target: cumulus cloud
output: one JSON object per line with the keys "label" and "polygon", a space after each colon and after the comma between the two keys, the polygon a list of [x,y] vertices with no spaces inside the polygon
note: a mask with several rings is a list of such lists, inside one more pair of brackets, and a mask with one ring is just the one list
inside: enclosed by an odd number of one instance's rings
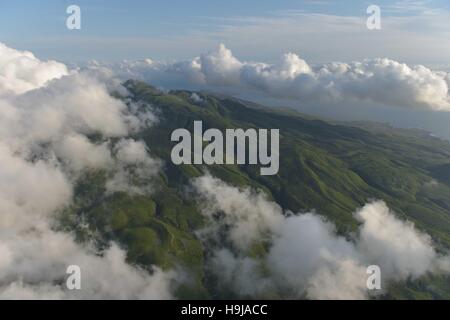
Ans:
{"label": "cumulus cloud", "polygon": [[139,62],[126,62],[108,66],[124,78],[140,78],[155,84],[171,87],[180,87],[222,90],[228,89],[235,93],[259,93],[275,98],[294,99],[305,105],[312,104],[334,104],[349,102],[380,104],[388,106],[441,111],[450,111],[449,76],[448,72],[437,72],[420,65],[411,66],[392,60],[383,58],[347,63],[334,62],[321,65],[310,65],[296,54],[290,53],[284,54],[277,64],[269,64],[258,62],[241,62],[222,43],[217,50],[201,55],[191,60],[173,63],[156,62],[148,60]]}
{"label": "cumulus cloud", "polygon": [[68,74],[68,70],[65,65],[54,61],[41,61],[34,56],[31,52],[25,51],[19,51],[8,47],[0,42],[0,96],[8,93],[17,94],[41,87],[51,80],[56,79]]}
{"label": "cumulus cloud", "polygon": [[[160,162],[151,157],[143,142],[125,138],[154,122],[156,118],[141,106],[115,99],[108,93],[117,86],[117,81],[108,78],[107,73],[88,71],[70,71],[63,65],[56,62],[42,62],[28,52],[20,52],[0,44],[0,298],[15,299],[25,298],[84,299],[110,298],[125,299],[170,298],[174,274],[148,266],[152,273],[140,269],[127,264],[124,251],[114,244],[100,253],[89,244],[77,244],[70,234],[57,231],[52,228],[55,215],[72,201],[74,184],[85,171],[100,169],[112,174],[116,172],[121,173],[120,188],[117,183],[107,182],[116,187],[111,191],[148,190],[151,177],[158,172]],[[70,265],[81,266],[82,291],[68,291],[65,284],[66,268]],[[137,187],[130,177],[134,174],[142,175],[147,178]],[[118,177],[111,175],[110,181],[116,181]],[[117,91],[124,92],[124,88],[117,87]]]}
{"label": "cumulus cloud", "polygon": [[110,148],[107,142],[99,143],[100,144],[91,143],[86,136],[79,134],[72,134],[59,139],[55,146],[55,152],[65,163],[69,167],[75,172],[79,172],[85,169],[89,169],[93,170],[112,166],[114,162],[111,156]]}
{"label": "cumulus cloud", "polygon": [[[149,266],[151,273],[127,264],[124,251],[114,244],[100,253],[91,244],[77,244],[70,234],[55,231],[52,226],[54,216],[73,200],[73,184],[85,171],[101,169],[109,173],[106,191],[139,194],[152,192],[151,180],[159,171],[161,163],[150,156],[145,143],[128,137],[158,120],[145,106],[115,99],[108,93],[113,90],[126,94],[126,90],[112,76],[110,66],[92,65],[86,70],[69,70],[65,65],[51,61],[43,62],[28,52],[17,51],[0,44],[0,298],[17,299],[47,298],[51,299],[116,298],[171,298],[171,284],[177,275]],[[409,223],[398,220],[383,202],[370,203],[354,214],[362,225],[352,241],[337,235],[332,224],[311,213],[296,215],[286,211],[259,192],[231,187],[216,179],[206,176],[195,180],[193,184],[206,217],[215,222],[208,228],[199,232],[201,238],[216,244],[209,266],[220,273],[221,283],[229,285],[241,295],[262,296],[267,292],[277,292],[288,297],[364,299],[368,297],[366,286],[366,265],[377,264],[382,268],[382,281],[399,280],[420,276],[431,271],[449,270],[449,259],[436,253],[428,236],[418,231]],[[189,84],[207,88],[228,87],[307,101],[345,99],[367,100],[406,107],[449,110],[448,94],[449,74],[437,73],[420,66],[411,67],[385,59],[348,64],[336,63],[315,67],[293,54],[286,54],[278,64],[241,62],[223,45],[217,50],[189,61],[170,64],[152,61],[128,62],[111,68],[124,78],[140,77],[151,82]],[[80,265],[82,272],[82,290],[68,292],[65,287],[66,267],[73,264]],[[254,245],[267,244],[267,252],[259,258],[249,255]]]}
{"label": "cumulus cloud", "polygon": [[[371,202],[355,212],[354,216],[361,224],[357,233],[351,240],[338,235],[332,223],[313,213],[295,214],[283,211],[279,205],[267,199],[266,195],[247,189],[240,189],[230,186],[219,180],[208,175],[193,180],[193,187],[202,206],[204,215],[214,222],[200,233],[206,239],[222,238],[213,250],[213,257],[210,264],[212,271],[216,273],[222,284],[230,286],[239,294],[255,297],[262,297],[269,292],[276,292],[284,297],[293,298],[307,297],[313,299],[364,299],[370,296],[366,283],[368,277],[366,270],[369,265],[378,265],[381,269],[381,278],[384,286],[391,281],[399,281],[422,276],[429,272],[448,272],[448,257],[439,256],[433,248],[430,237],[414,228],[413,224],[398,219],[382,201]],[[251,248],[258,243],[269,243],[266,254],[259,258],[250,257]]]}
{"label": "cumulus cloud", "polygon": [[[2,245],[0,250],[3,254],[0,260],[0,299],[167,299],[171,298],[170,282],[175,278],[175,274],[171,272],[164,272],[155,267],[151,276],[147,271],[128,265],[125,260],[125,252],[115,245],[113,245],[99,256],[93,248],[85,248],[75,243],[70,235],[41,228],[37,230],[31,230],[21,234],[2,235]],[[74,264],[80,267],[81,273],[81,290],[68,291],[66,287],[66,268]]]}
{"label": "cumulus cloud", "polygon": [[[112,178],[107,181],[106,186],[107,192],[113,193],[116,192],[125,192],[129,194],[144,194],[152,192],[150,181],[156,175],[161,167],[161,161],[149,157],[146,145],[141,141],[136,141],[129,139],[123,139],[118,142],[114,148],[115,157],[117,158],[114,168],[114,174]],[[135,183],[139,180],[139,184]]]}
{"label": "cumulus cloud", "polygon": [[388,274],[396,278],[403,279],[409,276],[417,277],[434,268],[433,264],[436,263],[436,253],[431,244],[431,239],[428,235],[418,232],[414,227],[412,223],[400,221],[390,212],[388,207],[383,202],[377,202],[365,207],[356,213],[356,218],[363,223],[360,232],[359,250],[378,262],[381,268]]}
{"label": "cumulus cloud", "polygon": [[[208,218],[213,219],[217,212],[224,212],[225,214],[222,219],[223,223],[230,226],[229,237],[238,248],[244,250],[257,240],[258,240],[274,228],[282,223],[283,219],[281,207],[275,203],[266,200],[263,194],[248,189],[240,190],[229,186],[216,179],[206,175],[205,177],[195,180],[194,185],[203,208],[203,214]],[[218,223],[211,226],[214,230],[210,229],[204,231],[215,235],[220,235],[219,228],[222,226]]]}
{"label": "cumulus cloud", "polygon": [[195,103],[202,103],[204,101],[203,98],[202,98],[196,93],[192,93],[190,97],[191,100]]}

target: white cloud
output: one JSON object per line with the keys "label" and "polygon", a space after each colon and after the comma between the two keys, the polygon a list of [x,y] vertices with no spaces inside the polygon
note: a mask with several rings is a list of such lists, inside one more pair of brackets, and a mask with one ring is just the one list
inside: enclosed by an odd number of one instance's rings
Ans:
{"label": "white cloud", "polygon": [[[230,238],[237,247],[244,250],[271,230],[282,223],[283,219],[281,208],[276,203],[267,201],[262,194],[253,192],[248,189],[240,190],[229,186],[217,179],[206,176],[195,180],[195,187],[202,202],[203,213],[211,220],[217,212],[222,211],[226,213],[222,222],[230,226]],[[210,229],[203,231],[209,234],[219,235],[218,229],[222,226],[219,224],[213,224]]]}
{"label": "white cloud", "polygon": [[196,94],[195,92],[191,94],[190,99],[195,103],[200,103],[204,102],[204,99],[200,97],[197,93]]}
{"label": "white cloud", "polygon": [[[193,186],[201,205],[203,214],[212,221],[211,225],[202,231],[203,239],[213,239],[221,235],[218,247],[213,250],[214,254],[210,267],[220,280],[221,284],[231,286],[238,294],[261,297],[270,292],[276,292],[283,297],[292,298],[307,297],[313,299],[364,299],[370,297],[366,285],[367,277],[366,268],[370,265],[380,265],[383,287],[393,280],[400,281],[421,276],[429,272],[448,272],[448,257],[439,256],[434,249],[429,236],[415,229],[411,223],[399,220],[382,201],[369,203],[355,213],[355,217],[362,223],[352,240],[337,235],[333,225],[316,214],[308,213],[295,215],[289,212],[285,212],[275,203],[268,200],[263,194],[245,189],[234,188],[211,176],[204,176],[193,180]],[[248,257],[252,246],[261,241],[270,243],[267,254],[260,259]]]}
{"label": "white cloud", "polygon": [[[164,272],[156,268],[151,275],[146,271],[135,268],[125,262],[125,252],[114,245],[104,252],[102,256],[98,256],[94,250],[75,244],[71,235],[55,232],[45,228],[37,230],[30,230],[19,235],[2,236],[3,248],[8,253],[0,258],[0,298],[5,299],[135,299],[167,299],[172,298],[170,284],[176,275],[171,272]],[[66,287],[66,267],[74,264],[79,266],[81,271],[81,290],[68,291]]]}
{"label": "white cloud", "polygon": [[273,98],[298,100],[301,105],[327,104],[336,105],[342,103],[368,103],[415,109],[450,111],[449,76],[446,72],[436,72],[421,65],[411,66],[389,59],[371,59],[360,62],[344,63],[337,62],[313,66],[293,53],[285,54],[277,64],[271,64],[239,61],[222,43],[218,49],[188,61],[170,64],[154,62],[148,63],[125,62],[119,65],[110,67],[124,78],[139,78],[155,84],[176,87],[210,89],[238,94],[262,94]]}
{"label": "white cloud", "polygon": [[[65,66],[54,62],[41,62],[29,53],[17,51],[1,45],[0,72],[0,213],[0,298],[169,298],[174,274],[155,269],[152,275],[127,264],[123,251],[114,244],[100,255],[92,248],[75,243],[71,235],[55,231],[51,228],[53,216],[72,200],[74,178],[85,170],[100,168],[110,169],[115,173],[107,183],[108,191],[151,192],[151,178],[158,173],[161,163],[149,156],[145,143],[124,138],[157,120],[154,115],[133,104],[128,105],[111,97],[108,91],[116,88],[123,91],[111,77],[109,70],[101,67],[69,72]],[[420,276],[427,272],[443,269],[448,271],[449,259],[437,256],[428,237],[414,229],[410,224],[397,220],[384,204],[378,202],[367,205],[354,215],[363,223],[353,242],[337,236],[332,225],[314,214],[292,215],[260,193],[246,189],[238,190],[210,177],[202,177],[194,182],[207,217],[212,219],[218,213],[224,213],[221,222],[202,232],[203,240],[220,235],[224,225],[228,226],[227,236],[234,253],[227,248],[217,248],[212,264],[216,268],[221,265],[224,279],[243,295],[260,295],[267,289],[276,290],[280,288],[295,297],[303,295],[312,298],[365,298],[365,266],[373,263],[381,266],[386,280]],[[191,61],[168,64],[149,61],[121,64],[119,74],[128,76],[137,74],[150,81],[161,79],[167,83],[192,84],[202,87],[228,87],[309,101],[342,99],[367,100],[406,107],[449,111],[448,91],[449,77],[448,73],[437,73],[423,67],[410,67],[391,60],[381,59],[349,64],[335,63],[314,67],[294,54],[286,54],[279,64],[240,62],[223,45],[216,52],[205,54]],[[70,264],[79,264],[86,280],[84,290],[70,294],[64,288],[65,269]],[[266,257],[261,260],[246,257],[252,245],[262,240],[272,243]],[[143,177],[143,184],[137,186],[132,182],[136,176]],[[269,277],[258,271],[266,266],[270,272]],[[94,134],[99,138],[94,142],[88,138]],[[384,228],[384,221],[390,221],[389,228]]]}
{"label": "white cloud", "polygon": [[[148,183],[159,171],[161,167],[161,161],[149,157],[145,144],[141,141],[136,141],[129,139],[123,139],[118,142],[114,148],[116,163],[114,167],[114,176],[106,182],[106,190],[111,193],[118,192],[126,192],[129,194],[147,194],[151,192],[152,188],[150,183]],[[139,186],[132,182],[137,180],[142,181],[142,182]]]}
{"label": "white cloud", "polygon": [[44,62],[37,59],[31,52],[25,51],[18,51],[8,47],[0,42],[0,96],[6,94],[16,94],[23,93],[30,90],[41,87],[51,80],[56,79],[68,74],[68,70],[65,65],[54,61],[48,61]]}
{"label": "white cloud", "polygon": [[239,75],[242,64],[239,60],[234,57],[231,51],[226,48],[224,44],[220,44],[217,51],[213,51],[207,54],[202,54],[198,62],[199,64],[206,83],[213,85],[233,85],[239,82]]}
{"label": "white cloud", "polygon": [[362,252],[378,263],[383,271],[395,278],[403,279],[409,276],[417,277],[434,268],[433,263],[436,263],[436,253],[431,244],[431,239],[428,235],[418,232],[411,223],[398,220],[389,210],[389,209],[383,202],[377,202],[365,207],[356,213],[356,218],[362,222],[363,224],[360,230],[360,239],[358,250]]}
{"label": "white cloud", "polygon": [[10,229],[19,231],[40,224],[40,222],[50,215],[58,208],[69,202],[72,195],[72,187],[65,175],[51,159],[49,161],[41,160],[31,162],[17,155],[2,140],[0,143],[0,228],[6,230]]}
{"label": "white cloud", "polygon": [[104,142],[99,144],[95,144],[89,141],[89,140],[86,136],[78,134],[64,137],[57,142],[55,146],[55,152],[70,168],[76,172],[79,172],[85,169],[96,169],[107,168],[113,165],[114,161],[113,161],[108,143]]}
{"label": "white cloud", "polygon": [[368,295],[366,284],[367,274],[364,266],[362,266],[356,261],[352,259],[344,259],[331,260],[330,265],[320,266],[314,275],[309,281],[307,289],[307,297],[312,299],[331,300],[335,299],[350,300],[360,300],[367,299]]}
{"label": "white cloud", "polygon": [[[17,51],[0,44],[0,244],[0,298],[13,299],[51,298],[60,299],[126,299],[171,298],[171,284],[176,274],[157,269],[151,274],[126,263],[125,252],[113,244],[103,252],[98,252],[87,244],[82,245],[75,242],[71,234],[59,232],[52,229],[53,217],[72,201],[74,183],[79,175],[87,170],[96,169],[115,170],[120,167],[123,175],[129,174],[127,166],[136,166],[140,170],[147,170],[144,175],[149,179],[158,172],[159,162],[151,158],[142,142],[122,138],[141,129],[155,121],[155,117],[135,104],[128,105],[110,96],[109,91],[118,84],[104,73],[68,71],[65,66],[54,62],[41,62],[30,53]],[[65,287],[66,268],[70,265],[80,265],[82,274],[82,291],[68,291]],[[133,186],[133,181],[125,180],[123,188]],[[151,181],[147,180],[141,187],[147,190]],[[96,134],[95,143],[89,136]]]}

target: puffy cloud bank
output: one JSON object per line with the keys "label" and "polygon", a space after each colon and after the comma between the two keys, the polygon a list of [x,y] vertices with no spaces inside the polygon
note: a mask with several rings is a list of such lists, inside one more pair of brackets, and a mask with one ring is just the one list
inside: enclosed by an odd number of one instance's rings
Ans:
{"label": "puffy cloud bank", "polygon": [[[106,186],[109,192],[122,191],[133,193],[151,192],[150,178],[157,173],[160,165],[159,161],[150,157],[144,143],[126,137],[155,122],[154,116],[139,106],[125,103],[110,96],[108,89],[115,81],[104,82],[108,75],[88,71],[82,72],[70,71],[62,64],[50,61],[40,61],[28,52],[17,51],[0,44],[0,298],[12,299],[45,298],[55,299],[86,298],[95,299],[170,298],[173,273],[164,272],[155,267],[152,274],[127,264],[124,251],[114,244],[103,252],[98,252],[91,244],[77,244],[70,234],[57,231],[52,227],[54,215],[72,201],[74,182],[88,170],[99,169],[113,172]],[[77,265],[81,267],[82,290],[69,291],[66,287],[66,268],[70,265]],[[139,186],[133,184],[137,176],[145,182]]]}
{"label": "puffy cloud bank", "polygon": [[377,59],[348,63],[340,63],[336,62],[314,66],[310,65],[294,53],[285,54],[276,65],[257,62],[243,62],[234,57],[231,51],[221,44],[217,50],[199,56],[191,60],[173,63],[156,62],[148,59],[141,61],[125,61],[119,64],[108,66],[124,78],[141,78],[151,83],[176,88],[183,87],[222,90],[229,89],[235,93],[260,93],[269,97],[294,99],[305,105],[336,104],[350,102],[379,104],[388,106],[441,111],[450,111],[450,75],[446,72],[437,72],[423,66],[411,66],[389,59]]}
{"label": "puffy cloud bank", "polygon": [[[210,267],[224,286],[228,286],[238,294],[254,297],[265,297],[274,292],[283,297],[292,298],[331,299],[364,299],[370,296],[366,283],[368,278],[367,268],[370,264],[380,266],[383,287],[390,281],[400,281],[421,276],[429,272],[450,272],[448,257],[439,256],[433,248],[430,237],[415,229],[411,223],[399,220],[382,201],[372,202],[355,212],[354,216],[361,224],[357,234],[350,240],[336,234],[334,226],[316,214],[308,213],[295,215],[290,212],[284,212],[279,205],[270,201],[260,192],[232,187],[217,179],[210,176],[203,176],[193,181],[193,187],[202,206],[204,215],[212,221],[211,226],[201,231],[200,236],[207,241],[216,240],[217,245],[213,251]],[[251,253],[257,243],[268,244],[267,254],[256,258]]]}
{"label": "puffy cloud bank", "polygon": [[52,79],[60,78],[68,74],[68,70],[65,65],[54,61],[49,61],[43,62],[36,58],[31,52],[25,51],[18,51],[0,43],[0,95],[7,94],[7,93],[18,94],[40,87]]}
{"label": "puffy cloud bank", "polygon": [[[139,105],[114,99],[109,90],[123,90],[111,76],[110,71],[98,65],[83,71],[68,70],[65,65],[51,61],[40,61],[30,53],[15,50],[0,44],[0,298],[13,299],[47,298],[52,299],[134,299],[171,298],[171,285],[178,275],[153,267],[153,274],[127,264],[124,251],[114,244],[101,252],[91,244],[77,244],[71,235],[52,228],[55,215],[72,201],[74,185],[79,177],[88,171],[101,169],[110,173],[106,186],[107,192],[123,191],[133,194],[145,194],[152,191],[151,180],[160,168],[160,161],[150,157],[145,144],[128,137],[156,121],[155,116]],[[296,215],[284,212],[276,203],[267,200],[264,195],[247,189],[239,190],[208,176],[194,180],[193,185],[202,204],[204,215],[216,223],[198,234],[209,244],[217,243],[208,267],[218,274],[220,282],[243,296],[262,297],[270,291],[288,297],[364,299],[369,296],[366,287],[366,267],[373,263],[381,266],[383,282],[418,277],[428,272],[448,270],[448,258],[439,256],[433,248],[429,237],[415,229],[411,224],[398,220],[383,202],[370,203],[354,214],[361,224],[357,235],[351,240],[338,236],[332,224],[311,213]],[[419,107],[437,110],[449,110],[448,94],[449,74],[433,72],[423,67],[409,67],[390,60],[379,60],[350,64],[331,64],[319,67],[310,66],[294,54],[287,54],[278,65],[240,62],[222,45],[218,51],[203,55],[190,61],[170,64],[149,61],[124,63],[114,70],[126,78],[138,75],[152,82],[159,79],[167,83],[192,84],[205,87],[227,87],[260,91],[275,96],[290,97],[307,101],[345,99],[367,100],[407,107]],[[65,285],[66,268],[70,265],[81,266],[82,291],[68,291]],[[250,253],[258,243],[267,246],[266,252],[258,257]],[[200,102],[199,97],[194,95],[190,99]]]}

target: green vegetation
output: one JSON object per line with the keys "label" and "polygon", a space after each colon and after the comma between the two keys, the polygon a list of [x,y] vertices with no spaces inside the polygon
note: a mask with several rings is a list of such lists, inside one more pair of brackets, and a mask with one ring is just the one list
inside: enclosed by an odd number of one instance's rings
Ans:
{"label": "green vegetation", "polygon": [[[146,102],[158,110],[160,120],[158,124],[138,134],[135,138],[144,140],[153,156],[164,160],[164,169],[155,183],[156,191],[150,196],[131,196],[124,194],[104,195],[103,185],[105,173],[94,172],[81,179],[77,187],[74,205],[62,215],[62,225],[75,231],[80,241],[89,237],[103,245],[114,239],[128,250],[128,261],[144,267],[155,264],[165,269],[175,267],[188,270],[193,279],[179,290],[178,297],[205,298],[218,296],[212,291],[204,264],[206,251],[194,232],[205,224],[196,203],[186,196],[185,188],[191,178],[202,175],[206,169],[213,175],[233,185],[255,187],[263,190],[284,208],[295,212],[313,210],[335,223],[340,233],[345,234],[355,230],[358,225],[351,214],[358,208],[374,198],[384,200],[401,217],[413,221],[417,227],[431,235],[438,250],[447,251],[450,246],[450,144],[419,130],[395,129],[383,124],[329,122],[304,116],[291,110],[274,110],[231,98],[221,98],[201,93],[203,102],[196,104],[190,100],[190,92],[176,91],[165,94],[142,82],[128,81],[126,85],[136,100]],[[193,120],[202,120],[205,128],[280,128],[280,172],[274,176],[259,176],[259,166],[242,165],[204,166],[191,165],[175,166],[170,162],[170,153],[174,144],[169,141],[173,130],[184,127],[192,131]],[[428,276],[416,281],[392,285],[386,297],[394,299],[411,298],[450,298],[450,278],[442,276]],[[88,222],[88,230],[80,228],[79,219]],[[252,254],[258,255],[265,249],[256,246]]]}

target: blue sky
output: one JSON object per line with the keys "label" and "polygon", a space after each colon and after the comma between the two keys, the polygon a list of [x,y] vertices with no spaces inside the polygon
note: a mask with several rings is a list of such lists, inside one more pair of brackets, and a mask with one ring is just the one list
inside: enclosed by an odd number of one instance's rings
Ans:
{"label": "blue sky", "polygon": [[[239,57],[249,60],[275,61],[285,51],[297,52],[311,61],[348,60],[369,58],[382,55],[408,62],[431,64],[446,64],[450,55],[450,48],[442,42],[449,39],[449,0],[360,1],[356,0],[338,1],[316,0],[230,0],[226,1],[206,0],[187,1],[183,0],[125,0],[1,0],[0,5],[0,41],[15,48],[30,50],[40,57],[79,62],[92,59],[114,61],[125,59],[152,58],[162,60],[185,59],[211,49],[223,41]],[[370,33],[365,27],[366,7],[373,3],[382,7],[382,16],[387,22],[380,32]],[[82,12],[82,30],[70,31],[65,28],[66,9],[69,4],[80,5]],[[376,50],[367,47],[371,42],[377,45]],[[401,49],[403,41],[407,47]]]}
{"label": "blue sky", "polygon": [[[53,59],[68,63],[73,62],[79,65],[91,60],[114,62],[124,60],[147,59],[168,61],[189,60],[201,54],[215,49],[223,42],[239,61],[277,63],[285,53],[292,52],[312,65],[335,61],[346,62],[377,58],[388,58],[411,65],[422,64],[433,69],[450,71],[450,0],[332,0],[175,0],[14,0],[0,0],[0,41],[13,48],[32,51],[39,59]],[[364,119],[388,121],[401,126],[423,127],[450,138],[448,126],[450,115],[445,113],[414,112],[394,109],[390,111],[379,108],[325,108],[323,112],[314,105],[310,108],[301,111],[345,119]],[[82,12],[82,29],[74,31],[66,29],[66,8],[72,4],[80,5]],[[371,3],[381,7],[382,30],[371,31],[366,28],[367,8]],[[262,101],[279,105],[279,101]]]}

